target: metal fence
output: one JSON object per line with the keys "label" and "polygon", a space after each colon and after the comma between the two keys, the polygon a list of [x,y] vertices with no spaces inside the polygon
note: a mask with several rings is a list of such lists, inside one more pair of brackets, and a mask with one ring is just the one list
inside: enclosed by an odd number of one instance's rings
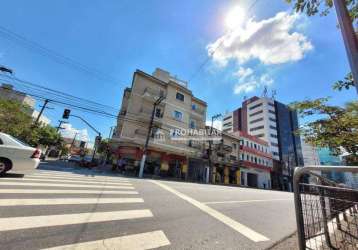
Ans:
{"label": "metal fence", "polygon": [[313,167],[300,167],[295,169],[293,181],[295,200],[298,240],[300,250],[309,249],[358,249],[358,190],[342,184],[337,183],[322,176],[321,171],[329,172],[330,171],[358,173],[358,167],[331,167],[315,166]]}

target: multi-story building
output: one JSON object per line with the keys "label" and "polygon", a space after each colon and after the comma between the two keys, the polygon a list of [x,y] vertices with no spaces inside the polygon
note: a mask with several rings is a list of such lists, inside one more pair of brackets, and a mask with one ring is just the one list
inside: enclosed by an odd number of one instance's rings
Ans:
{"label": "multi-story building", "polygon": [[313,146],[306,142],[305,141],[303,138],[301,141],[302,151],[304,166],[307,166],[320,165],[320,160],[318,152],[318,149],[314,146]]}
{"label": "multi-story building", "polygon": [[240,138],[239,136],[223,132],[221,134],[221,140],[213,141],[211,149],[211,153],[210,157],[212,169],[213,177],[212,176],[213,183],[233,184],[240,185],[240,169],[239,165],[240,149]]}
{"label": "multi-story building", "polygon": [[241,185],[253,187],[266,188],[271,189],[271,173],[273,169],[273,158],[269,146],[267,142],[255,136],[250,135],[245,133],[241,131],[238,131],[233,134],[240,137],[240,163],[241,181]]}
{"label": "multi-story building", "polygon": [[166,71],[157,68],[156,71],[151,75],[139,70],[134,73],[132,82],[132,86],[124,91],[120,113],[116,130],[113,137],[117,153],[122,157],[126,158],[129,165],[137,169],[141,158],[155,101],[160,97],[164,97],[164,100],[157,106],[154,112],[153,132],[150,139],[145,169],[145,173],[157,174],[196,181],[204,175],[204,163],[202,158],[204,150],[204,142],[193,142],[189,140],[173,140],[172,131],[183,129],[205,129],[206,112],[207,104],[203,101],[193,95],[192,91],[188,89],[187,83],[172,76]]}
{"label": "multi-story building", "polygon": [[303,166],[303,159],[300,138],[295,132],[298,128],[298,122],[297,113],[286,105],[267,97],[260,98],[255,96],[244,101],[241,107],[225,115],[223,122],[223,131],[234,133],[239,130],[268,142],[269,149],[272,154],[275,161],[274,166],[279,166],[274,168],[274,172],[280,171],[278,173],[274,173],[274,177],[280,179],[273,181],[281,187],[278,188],[292,190],[292,171],[295,166]]}

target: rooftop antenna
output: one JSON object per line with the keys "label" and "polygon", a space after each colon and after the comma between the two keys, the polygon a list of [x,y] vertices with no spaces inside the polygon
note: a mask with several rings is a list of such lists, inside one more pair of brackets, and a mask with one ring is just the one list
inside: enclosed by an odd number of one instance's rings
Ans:
{"label": "rooftop antenna", "polygon": [[274,88],[272,91],[272,98],[274,101],[277,94],[277,92]]}
{"label": "rooftop antenna", "polygon": [[262,96],[265,97],[267,97],[268,89],[267,85],[265,85],[264,88]]}

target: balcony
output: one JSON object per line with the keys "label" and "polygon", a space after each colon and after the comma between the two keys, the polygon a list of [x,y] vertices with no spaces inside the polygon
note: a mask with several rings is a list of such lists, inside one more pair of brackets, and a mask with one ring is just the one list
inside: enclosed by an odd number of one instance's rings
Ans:
{"label": "balcony", "polygon": [[206,112],[204,111],[206,110],[198,107],[197,106],[194,110],[192,107],[191,112],[192,114],[200,117],[204,116]]}
{"label": "balcony", "polygon": [[158,99],[158,98],[162,96],[165,97],[166,95],[165,91],[163,90],[155,89],[147,87],[146,87],[143,92],[142,97],[148,99],[146,100],[154,101]]}

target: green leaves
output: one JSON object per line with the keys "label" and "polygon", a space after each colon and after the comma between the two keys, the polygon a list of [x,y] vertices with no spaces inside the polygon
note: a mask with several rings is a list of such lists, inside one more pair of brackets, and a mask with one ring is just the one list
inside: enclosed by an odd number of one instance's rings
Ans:
{"label": "green leaves", "polygon": [[31,115],[32,111],[29,107],[22,104],[16,101],[6,100],[0,99],[0,131],[11,135],[20,139],[33,146],[40,145],[48,146],[51,145],[57,145],[61,142],[61,138],[56,129],[48,125],[44,126],[34,126],[33,121]]}
{"label": "green leaves", "polygon": [[[302,13],[306,13],[306,15],[311,16],[315,15],[319,12],[321,16],[325,16],[329,14],[330,10],[334,7],[333,4],[333,0],[286,0],[286,2],[290,4],[293,3],[293,7],[295,11],[295,12]],[[346,0],[346,4],[353,23],[358,17],[358,0]]]}
{"label": "green leaves", "polygon": [[351,72],[343,79],[345,80],[340,80],[335,83],[334,82],[333,89],[341,91],[343,88],[348,89],[355,86],[352,73]]}

